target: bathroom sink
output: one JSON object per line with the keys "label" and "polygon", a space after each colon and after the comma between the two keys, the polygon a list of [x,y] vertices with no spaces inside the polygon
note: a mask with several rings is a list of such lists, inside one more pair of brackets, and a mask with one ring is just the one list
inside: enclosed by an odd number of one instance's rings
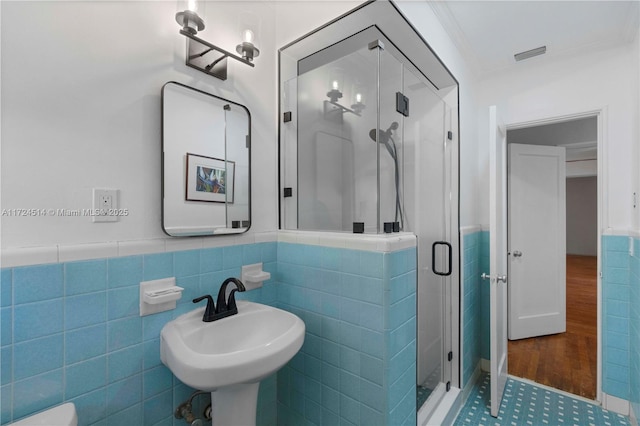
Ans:
{"label": "bathroom sink", "polygon": [[240,384],[256,383],[272,374],[285,365],[300,349],[304,340],[305,326],[303,321],[294,314],[269,306],[245,301],[237,301],[238,314],[212,322],[202,322],[204,308],[196,309],[169,322],[162,328],[160,347],[162,361],[182,383],[196,389],[211,392],[224,387]]}

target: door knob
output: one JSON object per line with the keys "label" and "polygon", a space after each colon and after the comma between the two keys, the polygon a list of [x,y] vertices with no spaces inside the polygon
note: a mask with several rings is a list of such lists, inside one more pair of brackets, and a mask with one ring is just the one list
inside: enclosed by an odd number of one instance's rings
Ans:
{"label": "door knob", "polygon": [[[502,275],[502,276],[499,275],[495,277],[496,282],[501,282],[506,283],[507,281],[507,277],[506,275]],[[484,280],[493,280],[493,279],[490,275],[486,273],[482,273],[481,278]]]}
{"label": "door knob", "polygon": [[513,254],[514,257],[520,257],[522,256],[522,252],[518,251],[514,251]]}

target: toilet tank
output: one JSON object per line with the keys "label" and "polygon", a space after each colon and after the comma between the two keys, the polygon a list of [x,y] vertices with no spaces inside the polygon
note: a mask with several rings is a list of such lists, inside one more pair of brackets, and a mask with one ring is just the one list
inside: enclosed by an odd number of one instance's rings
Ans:
{"label": "toilet tank", "polygon": [[14,426],[50,426],[54,425],[59,426],[77,426],[77,416],[75,406],[73,403],[66,403],[61,405],[39,413],[35,415],[25,418],[17,422],[10,424]]}

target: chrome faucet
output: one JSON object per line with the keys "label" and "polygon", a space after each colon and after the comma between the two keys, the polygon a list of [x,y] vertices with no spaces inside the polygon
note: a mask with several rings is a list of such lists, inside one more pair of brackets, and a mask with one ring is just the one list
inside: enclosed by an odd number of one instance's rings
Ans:
{"label": "chrome faucet", "polygon": [[[235,297],[235,292],[243,292],[246,290],[242,282],[236,278],[230,277],[223,282],[220,288],[217,298],[217,304],[215,304],[211,295],[206,295],[193,299],[193,303],[197,303],[207,298],[207,305],[203,317],[203,322],[210,322],[233,315],[238,313]],[[235,285],[236,288],[232,289],[227,300],[226,295],[226,291],[227,287],[230,283]]]}

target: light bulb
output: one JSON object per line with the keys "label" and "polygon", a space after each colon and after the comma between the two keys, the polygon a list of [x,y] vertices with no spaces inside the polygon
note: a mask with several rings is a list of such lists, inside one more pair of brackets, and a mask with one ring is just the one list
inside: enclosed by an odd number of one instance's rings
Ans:
{"label": "light bulb", "polygon": [[247,43],[253,43],[254,37],[254,33],[250,30],[248,29],[243,32],[243,41]]}
{"label": "light bulb", "polygon": [[197,12],[198,8],[197,0],[188,0],[187,3],[187,9],[193,12]]}
{"label": "light bulb", "polygon": [[362,95],[359,93],[357,93],[356,96],[356,101],[357,103],[361,103],[362,99]]}
{"label": "light bulb", "polygon": [[338,82],[339,81],[335,80],[332,82],[332,86],[333,90],[338,90]]}

